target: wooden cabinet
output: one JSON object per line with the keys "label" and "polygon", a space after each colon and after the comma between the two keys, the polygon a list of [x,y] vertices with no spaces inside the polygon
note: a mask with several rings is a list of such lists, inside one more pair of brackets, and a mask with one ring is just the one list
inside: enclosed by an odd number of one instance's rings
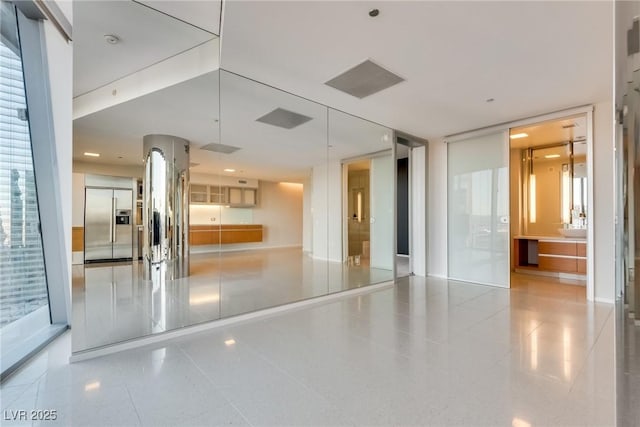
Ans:
{"label": "wooden cabinet", "polygon": [[570,273],[583,275],[586,274],[586,243],[573,241],[549,240],[530,238],[516,238],[514,241],[514,264],[515,268],[553,272]]}
{"label": "wooden cabinet", "polygon": [[190,226],[190,244],[193,246],[204,245],[225,244],[261,242],[263,239],[263,225],[242,225],[226,224],[224,225],[194,225]]}

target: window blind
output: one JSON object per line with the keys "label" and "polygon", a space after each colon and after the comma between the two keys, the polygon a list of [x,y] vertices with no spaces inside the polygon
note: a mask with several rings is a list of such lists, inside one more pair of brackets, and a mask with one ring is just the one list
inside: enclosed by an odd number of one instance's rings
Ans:
{"label": "window blind", "polygon": [[48,303],[46,282],[33,163],[21,59],[16,52],[5,45],[4,38],[0,43],[0,328],[15,321]]}

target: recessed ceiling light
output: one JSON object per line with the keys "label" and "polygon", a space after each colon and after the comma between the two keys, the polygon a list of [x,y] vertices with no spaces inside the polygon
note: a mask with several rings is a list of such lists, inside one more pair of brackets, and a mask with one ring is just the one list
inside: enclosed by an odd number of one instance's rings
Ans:
{"label": "recessed ceiling light", "polygon": [[526,133],[519,133],[510,135],[511,140],[512,139],[516,139],[523,138],[530,136]]}
{"label": "recessed ceiling light", "polygon": [[485,100],[487,101],[485,102],[490,103],[495,101],[495,99],[493,98],[489,98]]}
{"label": "recessed ceiling light", "polygon": [[224,172],[228,172],[232,173],[236,171],[236,170],[231,168],[228,168],[224,169]]}
{"label": "recessed ceiling light", "polygon": [[118,36],[109,34],[108,35],[104,35],[104,38],[106,42],[113,45],[118,44],[120,40]]}
{"label": "recessed ceiling light", "polygon": [[551,155],[547,155],[543,156],[547,159],[558,158],[560,157],[560,154],[549,154]]}
{"label": "recessed ceiling light", "polygon": [[84,155],[90,157],[100,157],[100,154],[98,153],[88,152],[84,152]]}
{"label": "recessed ceiling light", "polygon": [[226,346],[231,346],[235,344],[237,342],[233,339],[229,339],[224,342]]}
{"label": "recessed ceiling light", "polygon": [[372,17],[376,17],[378,16],[380,12],[379,9],[371,9],[369,12],[369,16]]}

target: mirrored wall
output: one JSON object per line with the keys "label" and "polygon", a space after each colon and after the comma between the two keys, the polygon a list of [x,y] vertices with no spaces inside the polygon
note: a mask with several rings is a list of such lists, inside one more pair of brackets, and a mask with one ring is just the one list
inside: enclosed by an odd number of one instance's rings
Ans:
{"label": "mirrored wall", "polygon": [[[394,279],[394,228],[395,172],[392,148],[393,132],[389,129],[225,70],[204,68],[198,75],[160,86],[76,118],[74,124],[74,231],[83,230],[82,245],[74,246],[73,323],[73,352],[78,352],[188,326]],[[141,233],[149,228],[142,221],[143,137],[156,134],[171,135],[190,141],[189,276],[178,279],[145,280],[140,259],[143,254]],[[85,249],[91,242],[85,195],[94,189],[131,190],[131,259],[88,259]],[[182,22],[185,39],[194,35],[194,28]],[[204,32],[198,37],[215,41],[215,35]],[[202,40],[192,45],[202,56]],[[145,14],[157,14],[154,10],[146,7]],[[100,155],[88,159],[86,152]],[[175,61],[175,56],[167,56],[167,61]]]}

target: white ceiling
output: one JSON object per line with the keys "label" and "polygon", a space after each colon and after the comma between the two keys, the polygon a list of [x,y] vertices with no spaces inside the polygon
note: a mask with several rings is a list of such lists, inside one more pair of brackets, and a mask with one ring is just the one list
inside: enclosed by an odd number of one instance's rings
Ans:
{"label": "white ceiling", "polygon": [[[218,114],[218,72],[213,72],[75,120],[74,125],[74,159],[101,163],[127,165],[140,165],[142,157],[142,139],[144,135],[155,133],[176,135],[192,141],[191,161],[198,164],[191,171],[204,173],[223,174],[225,168],[236,169],[236,176],[277,181],[299,182],[309,175],[311,167],[323,163],[329,158],[336,160],[350,158],[391,148],[390,130],[370,122],[333,110],[328,111],[326,107],[229,73],[223,73],[220,85],[222,113]],[[282,108],[311,117],[311,121],[290,130],[256,122],[256,119],[277,108]],[[239,151],[228,155],[199,150],[200,146],[220,141],[224,144],[240,147]],[[83,156],[83,152],[98,152],[102,157],[95,159]],[[222,124],[219,137],[218,123]]]}
{"label": "white ceiling", "polygon": [[[604,2],[314,2],[229,1],[225,3],[222,67],[348,112],[421,137],[431,138],[611,98],[611,4]],[[381,138],[389,130],[342,113],[331,111],[329,143],[326,136],[327,110],[320,105],[232,75],[223,78],[222,143],[244,148],[228,156],[197,150],[199,146],[218,141],[218,76],[214,72],[79,119],[74,122],[74,159],[93,160],[81,155],[86,151],[100,151],[99,163],[141,164],[143,135],[153,133],[173,134],[193,141],[191,161],[201,164],[192,170],[211,173],[230,167],[251,178],[291,181],[300,180],[311,166],[329,157],[343,159],[389,147]],[[74,2],[74,94],[83,93],[210,39],[212,34],[130,1],[90,2]],[[357,100],[322,83],[368,58],[403,77],[406,81],[369,97]],[[215,5],[204,1],[152,1],[157,8],[211,31],[215,30]],[[254,121],[277,106],[313,117],[312,121],[288,131]],[[103,35],[115,32],[124,41],[115,47],[104,43]],[[380,8],[380,16],[374,19],[366,13],[372,7]]]}
{"label": "white ceiling", "polygon": [[138,0],[138,2],[143,4],[212,33],[218,35],[220,34],[220,20],[222,3],[221,0],[209,0],[205,1],[201,0]]}
{"label": "white ceiling", "polygon": [[[74,26],[73,30],[74,44],[74,97],[83,94],[177,54],[192,48],[217,36],[211,33],[187,24],[147,6],[131,1],[74,1],[73,6]],[[200,10],[205,2],[196,2],[186,1],[184,6],[184,10]],[[151,1],[152,5],[161,4],[167,12],[171,12],[177,2]],[[121,41],[114,45],[106,43],[104,35],[116,35]],[[210,20],[215,20],[215,14]],[[213,14],[213,10],[208,13]]]}
{"label": "white ceiling", "polygon": [[[521,133],[527,134],[527,137],[515,139],[511,139],[511,148],[526,148],[570,141],[568,140],[585,139],[587,135],[587,125],[585,114],[557,120],[549,121],[511,129],[509,134],[513,135]],[[576,125],[573,127],[565,127],[565,126]]]}
{"label": "white ceiling", "polygon": [[[505,2],[333,1],[276,2],[266,1],[231,1],[226,3],[224,12],[222,66],[230,70],[420,137],[432,138],[566,108],[610,99],[612,90],[612,2],[534,2],[522,1]],[[324,82],[368,58],[405,78],[405,82],[361,100],[326,86]],[[368,17],[368,12],[374,6],[381,11],[377,18]],[[484,102],[493,97],[495,102]]]}

